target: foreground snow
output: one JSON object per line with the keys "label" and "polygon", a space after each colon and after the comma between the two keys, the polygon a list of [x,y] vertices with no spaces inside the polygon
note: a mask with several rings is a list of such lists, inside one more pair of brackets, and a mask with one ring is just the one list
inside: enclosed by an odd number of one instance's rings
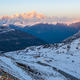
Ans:
{"label": "foreground snow", "polygon": [[[72,42],[68,44],[66,44],[62,43],[57,45],[53,45],[47,46],[49,45],[35,47],[31,47],[27,48],[24,50],[12,52],[6,53],[0,56],[0,68],[16,77],[20,79],[21,80],[68,80],[66,76],[62,75],[58,70],[62,70],[62,71],[75,77],[78,79],[80,79],[80,38],[77,39]],[[53,69],[53,67],[55,68],[57,69]]]}
{"label": "foreground snow", "polygon": [[[33,56],[27,55],[25,58],[25,55],[19,56],[21,55],[14,55],[14,57],[7,57],[1,56],[0,59],[0,68],[1,68],[7,72],[20,79],[21,80],[34,80],[32,79],[37,80],[66,80],[66,78],[64,76],[57,72],[52,69],[51,67],[38,64],[38,61],[41,61],[42,58],[38,60],[38,58],[35,62],[35,58],[32,58]],[[28,66],[32,69],[31,70],[29,73],[28,68],[26,69],[25,67],[23,68],[18,65],[17,64],[17,63],[24,64],[27,66]],[[33,70],[35,72],[30,72]],[[16,59],[14,58],[17,57]],[[31,61],[31,57],[32,59]]]}

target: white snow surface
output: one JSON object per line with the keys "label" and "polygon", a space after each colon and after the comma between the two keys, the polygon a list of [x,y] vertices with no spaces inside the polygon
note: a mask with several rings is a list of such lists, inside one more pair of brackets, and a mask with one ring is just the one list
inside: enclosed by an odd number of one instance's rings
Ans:
{"label": "white snow surface", "polygon": [[[36,46],[25,48],[27,49],[12,52],[4,53],[4,54],[0,56],[0,68],[14,76],[20,79],[21,80],[67,80],[67,78],[58,72],[53,69],[52,67],[56,67],[56,68],[61,70],[79,79],[80,79],[80,38],[75,40],[74,39],[71,43],[67,44],[63,43],[58,44],[58,46],[55,46],[53,45],[49,47],[40,46],[34,47]],[[23,65],[23,67],[17,64],[18,63],[25,65],[24,67]],[[28,68],[32,70],[34,71],[32,71],[28,70]],[[30,66],[26,68],[25,67],[25,66]]]}

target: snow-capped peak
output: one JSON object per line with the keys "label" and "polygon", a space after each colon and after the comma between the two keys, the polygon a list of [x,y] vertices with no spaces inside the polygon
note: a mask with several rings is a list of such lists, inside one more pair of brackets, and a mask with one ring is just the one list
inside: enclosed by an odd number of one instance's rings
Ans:
{"label": "snow-capped peak", "polygon": [[24,26],[28,25],[32,25],[40,23],[45,23],[52,24],[61,23],[68,24],[68,25],[76,22],[80,22],[80,20],[75,18],[59,17],[51,16],[47,16],[43,14],[35,12],[36,11],[31,11],[33,12],[28,12],[20,14],[16,14],[9,16],[0,16],[0,25],[4,25],[3,24],[7,25],[11,24],[16,25],[20,25]]}

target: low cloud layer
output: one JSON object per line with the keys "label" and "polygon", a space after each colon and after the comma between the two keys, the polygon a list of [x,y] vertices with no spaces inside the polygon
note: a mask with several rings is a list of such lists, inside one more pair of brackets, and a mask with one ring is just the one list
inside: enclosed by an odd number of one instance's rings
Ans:
{"label": "low cloud layer", "polygon": [[21,25],[23,26],[28,25],[32,25],[42,23],[54,24],[59,23],[72,24],[70,23],[80,22],[80,19],[73,18],[61,17],[53,17],[55,16],[49,17],[42,14],[40,14],[34,11],[30,12],[29,12],[21,14],[17,14],[10,16],[1,16],[0,19],[0,25],[10,25],[8,24]]}

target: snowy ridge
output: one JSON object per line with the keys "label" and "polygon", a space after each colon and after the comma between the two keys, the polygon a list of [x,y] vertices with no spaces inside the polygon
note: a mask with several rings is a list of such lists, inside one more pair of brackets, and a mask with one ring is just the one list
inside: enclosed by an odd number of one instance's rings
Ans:
{"label": "snowy ridge", "polygon": [[7,33],[5,32],[15,31],[15,29],[12,29],[8,27],[2,26],[4,27],[0,27],[0,34]]}
{"label": "snowy ridge", "polygon": [[16,77],[20,79],[21,80],[69,80],[67,79],[74,80],[80,80],[80,38],[78,38],[80,37],[76,38],[71,42],[66,44],[64,43],[57,44],[51,45],[45,45],[34,47],[36,46],[26,48],[26,49],[18,51],[10,52],[2,54],[1,53],[0,60],[0,68]]}

